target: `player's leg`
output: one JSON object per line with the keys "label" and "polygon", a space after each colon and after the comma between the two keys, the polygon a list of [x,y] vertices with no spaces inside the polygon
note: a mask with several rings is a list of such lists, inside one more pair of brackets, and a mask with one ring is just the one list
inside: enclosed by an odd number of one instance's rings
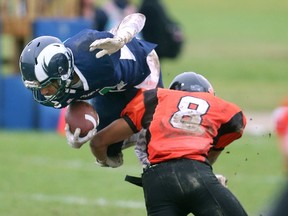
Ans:
{"label": "player's leg", "polygon": [[[207,164],[198,161],[188,160],[179,168],[179,173],[182,173],[182,182],[181,180],[182,187],[185,191],[186,197],[186,205],[194,215],[213,216],[231,215],[236,216],[247,216],[247,214],[237,198],[233,195],[229,189],[225,187],[221,184],[213,173],[211,167]],[[189,183],[192,186],[188,187]],[[186,173],[184,176],[185,171],[186,169]]]}
{"label": "player's leg", "polygon": [[150,75],[146,77],[146,78],[143,82],[136,86],[135,86],[136,88],[151,89],[158,87],[164,87],[163,81],[162,78],[162,73],[158,56],[154,49],[148,55],[146,59],[148,66],[150,70]]}
{"label": "player's leg", "polygon": [[174,173],[172,173],[168,166],[164,166],[163,167],[164,163],[150,168],[142,174],[142,179],[144,195],[147,213],[148,216],[186,216],[188,213],[184,211],[178,203],[181,200],[178,200],[179,194],[181,194],[181,188],[179,188],[179,184],[175,183]]}

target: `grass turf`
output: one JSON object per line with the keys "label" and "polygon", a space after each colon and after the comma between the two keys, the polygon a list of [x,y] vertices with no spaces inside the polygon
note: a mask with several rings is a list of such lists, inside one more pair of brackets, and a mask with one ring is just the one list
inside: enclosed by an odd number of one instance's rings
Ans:
{"label": "grass turf", "polygon": [[[66,138],[52,132],[26,132],[0,131],[1,142],[0,149],[0,171],[1,175],[0,182],[1,189],[0,196],[0,215],[13,216],[24,214],[48,216],[57,215],[68,215],[72,216],[83,215],[125,215],[142,216],[146,214],[142,189],[124,181],[125,174],[140,176],[141,169],[132,148],[124,150],[124,165],[116,169],[100,168],[95,165],[88,144],[79,150],[73,149],[66,144]],[[278,193],[284,181],[279,153],[275,136],[271,135],[253,136],[245,135],[242,139],[235,142],[224,151],[214,166],[214,171],[225,175],[228,179],[228,185],[230,189],[238,198],[251,216],[265,213],[274,198]]]}

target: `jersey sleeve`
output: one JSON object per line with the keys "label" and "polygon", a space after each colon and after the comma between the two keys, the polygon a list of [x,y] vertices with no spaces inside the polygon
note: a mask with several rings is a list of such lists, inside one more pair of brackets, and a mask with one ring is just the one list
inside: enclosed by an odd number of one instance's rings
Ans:
{"label": "jersey sleeve", "polygon": [[144,101],[143,90],[140,90],[137,94],[127,105],[123,111],[122,110],[121,116],[129,125],[132,130],[136,133],[142,129],[142,126],[141,121],[145,111]]}
{"label": "jersey sleeve", "polygon": [[244,129],[246,125],[246,119],[243,113],[240,109],[240,108],[235,105],[234,105],[230,103],[226,104],[226,113],[223,113],[224,117],[226,114],[227,121],[222,124],[218,130],[218,135],[214,138],[213,147],[214,150],[222,150],[228,145],[242,136]]}

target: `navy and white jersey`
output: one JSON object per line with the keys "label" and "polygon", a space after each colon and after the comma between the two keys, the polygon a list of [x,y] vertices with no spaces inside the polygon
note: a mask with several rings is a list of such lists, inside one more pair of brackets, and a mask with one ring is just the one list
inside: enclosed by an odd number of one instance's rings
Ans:
{"label": "navy and white jersey", "polygon": [[97,39],[106,38],[112,38],[114,35],[108,32],[101,32],[96,30],[86,29],[65,41],[64,45],[72,51],[74,59],[74,71],[79,77],[83,85],[81,88],[72,88],[66,89],[66,96],[60,99],[61,106],[55,108],[61,108],[65,107],[72,102],[76,100],[83,100],[90,99],[98,95],[104,95],[108,93],[119,92],[133,88],[141,83],[149,76],[151,72],[147,63],[147,56],[157,45],[139,39],[133,38],[131,42],[127,43],[122,49],[113,54],[104,56],[97,59],[95,56],[99,49],[92,52],[89,51],[89,45]]}

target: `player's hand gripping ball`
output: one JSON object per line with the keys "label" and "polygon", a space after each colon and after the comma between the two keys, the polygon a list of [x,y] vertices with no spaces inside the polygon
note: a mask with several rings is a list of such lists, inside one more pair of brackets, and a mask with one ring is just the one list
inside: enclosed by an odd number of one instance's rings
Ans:
{"label": "player's hand gripping ball", "polygon": [[65,130],[68,146],[69,145],[74,148],[79,148],[85,143],[91,140],[97,132],[97,127],[99,123],[99,118],[97,113],[95,109],[89,103],[82,101],[76,101],[68,106],[68,107],[65,114],[65,119],[66,123]]}
{"label": "player's hand gripping ball", "polygon": [[97,127],[99,123],[99,118],[97,113],[93,106],[87,102],[83,101],[78,101],[71,103],[68,107],[65,114],[65,118],[66,124],[70,125],[69,126],[69,129],[72,134],[75,134],[76,129],[80,127],[80,132],[79,137],[86,137],[89,132]]}

